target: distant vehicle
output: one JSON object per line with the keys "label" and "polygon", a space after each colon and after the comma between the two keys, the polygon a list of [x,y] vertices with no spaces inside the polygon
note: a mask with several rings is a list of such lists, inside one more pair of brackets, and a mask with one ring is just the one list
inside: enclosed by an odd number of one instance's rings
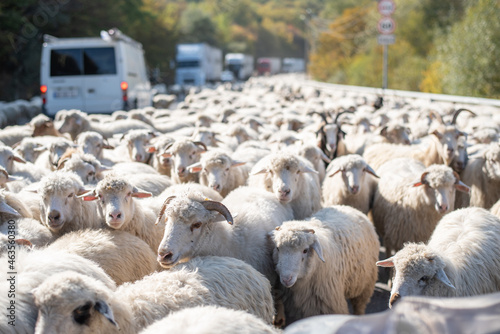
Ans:
{"label": "distant vehicle", "polygon": [[176,60],[177,64],[176,73],[176,84],[183,85],[189,85],[200,86],[212,81],[218,81],[221,79],[222,65],[222,51],[219,49],[204,43],[197,43],[195,44],[178,44],[177,47]]}
{"label": "distant vehicle", "polygon": [[269,74],[270,75],[280,73],[281,69],[281,62],[280,58],[268,57],[262,57],[257,59],[257,70],[259,75]]}
{"label": "distant vehicle", "polygon": [[282,72],[285,73],[296,73],[305,72],[305,63],[304,59],[300,58],[284,58],[283,61],[282,68]]}
{"label": "distant vehicle", "polygon": [[40,76],[41,90],[45,113],[51,116],[61,109],[79,109],[88,113],[110,113],[117,110],[144,107],[152,105],[152,92],[146,69],[142,44],[121,33],[118,29],[114,28],[107,31],[101,31],[101,37],[87,38],[58,38],[45,34],[42,50]]}
{"label": "distant vehicle", "polygon": [[240,53],[228,53],[225,57],[225,65],[226,69],[233,72],[235,78],[239,80],[246,80],[253,74],[254,68],[254,60],[253,56]]}
{"label": "distant vehicle", "polygon": [[221,77],[221,81],[224,82],[233,82],[235,81],[235,77],[232,71],[228,70],[226,70],[222,72]]}

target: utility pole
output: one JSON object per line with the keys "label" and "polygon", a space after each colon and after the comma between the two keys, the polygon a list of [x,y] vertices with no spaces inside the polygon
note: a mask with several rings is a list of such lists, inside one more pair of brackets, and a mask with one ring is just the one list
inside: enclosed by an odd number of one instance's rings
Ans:
{"label": "utility pole", "polygon": [[388,84],[388,44],[395,44],[395,39],[394,32],[396,27],[395,22],[391,17],[394,12],[395,8],[395,4],[393,0],[378,0],[378,10],[382,17],[378,22],[378,30],[380,34],[378,36],[378,44],[383,46],[383,77],[382,88],[387,90]]}

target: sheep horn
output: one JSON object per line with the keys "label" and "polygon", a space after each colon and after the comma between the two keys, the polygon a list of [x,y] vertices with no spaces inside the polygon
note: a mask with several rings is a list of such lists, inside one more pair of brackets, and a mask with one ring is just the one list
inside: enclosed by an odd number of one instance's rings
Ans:
{"label": "sheep horn", "polygon": [[338,122],[338,118],[343,114],[348,113],[354,113],[355,110],[347,109],[349,110],[344,110],[338,113],[337,114],[335,118],[334,123],[338,125],[337,120]]}
{"label": "sheep horn", "polygon": [[421,177],[420,181],[413,184],[413,187],[415,187],[423,185],[428,184],[426,180],[425,179],[425,178],[429,172],[424,172],[421,176]]}
{"label": "sheep horn", "polygon": [[429,112],[430,116],[432,116],[438,120],[441,124],[444,124],[444,122],[441,115],[437,112],[434,110],[430,110]]}
{"label": "sheep horn", "polygon": [[173,141],[172,143],[170,143],[164,148],[164,152],[162,153],[167,153],[167,151],[171,148],[174,143]]}
{"label": "sheep horn", "polygon": [[318,111],[313,111],[309,113],[311,115],[316,114],[320,116],[323,120],[326,123],[324,124],[328,124],[327,118],[325,114],[324,113],[316,112]]}
{"label": "sheep horn", "polygon": [[222,215],[224,216],[228,223],[232,225],[233,223],[233,218],[227,207],[222,204],[222,203],[215,201],[206,200],[200,203],[208,210],[211,211],[213,210],[218,212]]}
{"label": "sheep horn", "polygon": [[155,225],[157,225],[161,220],[165,212],[166,208],[172,199],[173,199],[177,196],[173,195],[175,196],[170,196],[167,198],[166,199],[162,205],[160,211],[156,220]]}
{"label": "sheep horn", "polygon": [[451,125],[455,125],[456,123],[457,118],[459,114],[463,111],[467,111],[471,113],[472,115],[477,116],[477,114],[468,109],[464,108],[459,108],[461,109],[456,110],[454,114],[453,115],[452,122],[451,120]]}

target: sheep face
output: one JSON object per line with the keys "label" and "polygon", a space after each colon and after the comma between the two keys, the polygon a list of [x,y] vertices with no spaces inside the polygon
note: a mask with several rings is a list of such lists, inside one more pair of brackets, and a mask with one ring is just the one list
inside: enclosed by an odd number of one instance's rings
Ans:
{"label": "sheep face", "polygon": [[42,221],[51,231],[56,232],[62,228],[66,222],[72,221],[74,216],[78,215],[80,206],[79,199],[75,198],[79,195],[86,192],[81,181],[76,174],[70,172],[56,171],[42,179],[40,183],[39,193],[41,194],[40,211],[40,217]]}
{"label": "sheep face", "polygon": [[172,165],[171,174],[173,175],[175,174],[182,180],[187,177],[189,173],[187,167],[194,163],[199,161],[201,153],[205,152],[205,150],[191,141],[184,141],[180,142],[174,143],[170,149],[168,149],[166,153],[162,154],[163,157],[167,158],[171,157],[173,161]]}
{"label": "sheep face", "polygon": [[78,154],[73,154],[71,157],[60,162],[58,169],[67,171],[71,171],[77,174],[85,184],[95,184],[101,177],[100,173],[106,170],[94,156],[89,154],[82,155]]}
{"label": "sheep face", "polygon": [[61,133],[68,133],[71,135],[72,139],[76,139],[77,134],[81,133],[84,126],[85,121],[89,121],[84,118],[86,117],[84,113],[77,111],[70,111],[66,113],[66,114],[62,124],[58,130]]}
{"label": "sheep face", "polygon": [[329,177],[333,177],[338,174],[342,177],[345,188],[350,195],[355,195],[361,192],[361,185],[364,185],[366,174],[368,173],[376,177],[378,177],[373,170],[364,160],[361,156],[355,155],[346,155],[348,156],[343,156],[333,161],[332,167],[328,174]]}
{"label": "sheep face", "polygon": [[457,150],[455,153],[451,166],[456,173],[461,173],[465,168],[467,164],[468,160],[468,154],[467,149],[466,138],[462,135],[459,139],[457,146]]}
{"label": "sheep face", "polygon": [[273,256],[273,260],[276,266],[276,270],[280,277],[280,281],[285,287],[290,288],[296,283],[298,279],[304,278],[314,272],[314,266],[316,262],[313,258],[317,256],[324,262],[321,246],[317,237],[312,229],[305,229],[303,223],[301,228],[296,222],[285,223],[270,233],[272,241],[274,242]]}
{"label": "sheep face", "polygon": [[36,139],[29,138],[25,138],[18,144],[20,145],[15,146],[15,152],[26,161],[33,162],[38,158],[41,153],[47,149],[47,148],[39,143],[35,142]]}
{"label": "sheep face", "polygon": [[244,163],[237,162],[233,162],[231,158],[227,154],[215,151],[211,155],[210,152],[206,153],[199,164],[194,164],[188,167],[190,173],[200,172],[200,183],[211,188],[220,193],[225,189],[231,168],[242,165]]}
{"label": "sheep face", "polygon": [[441,258],[432,252],[423,244],[418,244],[410,243],[392,257],[388,259],[376,262],[378,266],[395,268],[395,273],[389,305],[391,308],[401,297],[410,296],[431,296],[436,295],[437,290],[447,290],[455,288],[444,271],[445,264]]}
{"label": "sheep face", "polygon": [[190,259],[197,248],[199,243],[203,243],[203,239],[214,228],[214,224],[220,224],[218,215],[220,212],[231,225],[232,223],[232,218],[228,210],[220,203],[207,200],[201,201],[182,196],[171,200],[165,210],[166,222],[164,236],[158,248],[158,261],[162,267],[168,268],[179,262],[184,262]]}
{"label": "sheep face", "polygon": [[75,147],[75,144],[65,139],[61,139],[56,142],[52,143],[49,148],[49,160],[52,166],[57,167],[58,164],[60,159],[69,148]]}
{"label": "sheep face", "polygon": [[34,302],[38,309],[38,316],[35,329],[35,334],[50,333],[118,333],[119,328],[114,318],[113,312],[109,304],[105,301],[109,299],[109,294],[106,290],[105,286],[99,281],[92,280],[92,286],[88,283],[89,277],[71,272],[65,272],[55,275],[48,279],[33,291]]}
{"label": "sheep face", "polygon": [[483,168],[483,172],[487,174],[489,178],[496,181],[500,180],[500,146],[497,142],[489,146],[485,155],[485,163]]}
{"label": "sheep face", "polygon": [[94,191],[87,193],[82,196],[84,201],[88,201],[99,200],[98,205],[100,214],[108,226],[114,229],[120,229],[132,220],[135,212],[135,205],[133,199],[133,197],[141,198],[150,197],[151,193],[141,191],[131,185],[124,179],[112,176],[109,176],[100,181]]}
{"label": "sheep face", "polygon": [[7,171],[7,172],[11,173],[13,172],[13,168],[14,162],[22,163],[26,163],[26,161],[22,158],[12,149],[10,147],[4,146],[5,147],[0,147],[0,166],[4,167]]}
{"label": "sheep face", "polygon": [[294,199],[295,197],[301,195],[296,193],[297,186],[302,173],[316,173],[318,172],[306,165],[295,156],[287,154],[281,155],[279,154],[272,157],[266,167],[260,171],[253,173],[254,175],[264,173],[266,174],[264,183],[267,191],[274,193],[278,200],[283,203],[288,203]]}
{"label": "sheep face", "polygon": [[124,136],[124,140],[127,144],[129,155],[132,161],[140,162],[145,163],[150,159],[151,154],[146,151],[146,147],[148,146],[151,139],[155,137],[155,135],[153,132],[145,130],[131,130]]}
{"label": "sheep face", "polygon": [[380,134],[387,139],[389,143],[399,144],[410,145],[411,142],[409,137],[410,131],[407,127],[397,124],[391,124],[386,126],[381,129]]}
{"label": "sheep face", "polygon": [[424,198],[426,205],[435,207],[436,211],[441,214],[444,214],[454,209],[455,195],[456,188],[461,191],[468,192],[469,188],[460,181],[458,175],[453,172],[450,167],[442,165],[430,165],[421,176],[419,181],[413,184],[413,187],[418,187],[423,186],[425,196]]}
{"label": "sheep face", "polygon": [[215,147],[219,146],[217,144],[216,134],[208,129],[198,129],[194,135],[192,136],[193,140],[198,141],[203,143],[207,146]]}
{"label": "sheep face", "polygon": [[95,157],[98,158],[102,157],[102,152],[103,148],[109,148],[109,145],[105,144],[104,139],[101,134],[91,131],[93,132],[85,132],[79,135],[77,139],[77,143],[81,150],[85,154],[91,154]]}
{"label": "sheep face", "polygon": [[335,152],[337,147],[338,140],[339,134],[339,129],[338,125],[334,124],[328,124],[323,127],[324,134],[325,132],[326,141],[326,145],[329,151],[331,152]]}
{"label": "sheep face", "polygon": [[450,165],[453,159],[458,146],[458,140],[460,136],[465,136],[465,133],[457,130],[455,126],[447,126],[436,130],[431,133],[433,135],[439,140],[438,150],[440,155],[446,165]]}

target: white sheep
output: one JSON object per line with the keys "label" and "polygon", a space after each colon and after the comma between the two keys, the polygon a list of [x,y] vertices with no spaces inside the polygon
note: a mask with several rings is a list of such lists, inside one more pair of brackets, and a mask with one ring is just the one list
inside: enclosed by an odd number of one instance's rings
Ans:
{"label": "white sheep", "polygon": [[270,233],[274,246],[273,257],[281,282],[286,288],[283,295],[287,324],[306,317],[322,314],[336,313],[349,314],[346,298],[350,300],[355,314],[364,314],[366,306],[372,296],[377,278],[377,268],[373,264],[378,258],[380,244],[373,226],[364,214],[353,208],[346,206],[332,206],[321,210],[305,221],[287,221]]}
{"label": "white sheep", "polygon": [[41,197],[40,204],[40,220],[55,236],[59,236],[65,233],[76,230],[88,228],[101,228],[101,222],[97,212],[97,207],[95,203],[85,203],[76,197],[89,191],[84,187],[82,182],[78,176],[72,172],[56,171],[49,174],[41,180],[38,186],[38,193]]}
{"label": "white sheep", "polygon": [[196,142],[186,139],[178,140],[166,148],[166,150],[162,155],[163,157],[172,158],[171,171],[171,176],[173,183],[177,184],[179,183],[194,182],[198,182],[198,174],[189,173],[187,167],[200,160],[200,155],[207,150],[206,146],[200,142]]}
{"label": "white sheep", "polygon": [[121,141],[125,143],[128,150],[129,156],[131,161],[134,161],[148,164],[151,158],[152,158],[152,154],[146,151],[146,147],[148,147],[151,140],[156,136],[155,132],[146,130],[130,130],[122,136]]}
{"label": "white sheep", "polygon": [[321,208],[321,194],[318,173],[308,161],[296,155],[285,152],[279,152],[270,154],[262,159],[253,167],[248,180],[248,185],[252,187],[258,187],[273,193],[279,201],[292,207],[295,219],[304,219],[310,216]]}
{"label": "white sheep", "polygon": [[171,176],[171,166],[172,162],[170,157],[165,157],[161,155],[165,152],[165,148],[174,143],[174,139],[171,137],[166,135],[162,135],[157,137],[153,140],[151,145],[147,148],[147,152],[153,154],[153,158],[151,159],[152,165],[160,174],[164,175]]}
{"label": "white sheep", "polygon": [[374,198],[372,211],[373,221],[386,249],[387,256],[392,255],[392,251],[398,252],[406,242],[426,242],[432,234],[436,225],[443,215],[453,210],[456,190],[468,192],[469,188],[461,182],[457,173],[447,166],[441,165],[432,165],[426,168],[423,164],[415,160],[402,158],[392,160],[381,166],[377,172],[380,178]]}
{"label": "white sheep", "polygon": [[227,152],[221,150],[215,149],[202,154],[200,161],[187,167],[188,171],[191,173],[199,173],[199,183],[206,186],[210,187],[220,193],[223,198],[230,192],[240,186],[245,185],[248,177],[248,170],[245,165],[245,162],[237,161],[233,160]]}
{"label": "white sheep", "polygon": [[31,163],[27,162],[16,153],[11,147],[5,146],[0,146],[0,165],[11,175],[20,177],[24,178],[27,182],[34,182],[41,181],[39,180],[49,172],[45,169]]}
{"label": "white sheep", "polygon": [[109,174],[104,179],[99,182],[94,190],[81,195],[82,199],[86,202],[98,200],[97,205],[98,211],[100,216],[107,226],[113,229],[126,231],[138,237],[146,242],[156,253],[164,232],[163,226],[155,226],[156,214],[150,207],[143,205],[134,198],[144,198],[151,197],[151,193],[145,192],[131,185],[125,178]]}
{"label": "white sheep", "polygon": [[261,319],[247,312],[220,307],[212,306],[199,306],[197,307],[187,308],[171,314],[147,327],[139,334],[168,334],[172,333],[181,334],[190,334],[194,333],[201,334],[228,334],[232,333],[247,334],[276,334],[280,332],[267,324]]}
{"label": "white sheep", "polygon": [[[293,215],[291,209],[284,206],[271,194],[263,190],[249,187],[240,187],[232,192],[221,202],[206,199],[201,193],[192,192],[168,197],[159,213],[158,222],[165,222],[165,234],[158,249],[158,260],[162,266],[169,267],[181,261],[197,256],[214,255],[235,257],[248,263],[267,277],[270,281],[274,283],[275,274],[267,243],[267,233],[286,220],[292,219]],[[220,221],[219,214],[221,214],[228,223]],[[237,214],[233,220],[230,210]]]}
{"label": "white sheep", "polygon": [[500,143],[491,143],[478,153],[469,157],[469,160],[467,165],[460,175],[462,181],[470,187],[470,196],[461,194],[457,196],[455,204],[457,208],[472,206],[490,209],[500,198]]}
{"label": "white sheep", "polygon": [[[118,120],[111,123],[102,123],[92,122],[87,114],[77,110],[72,110],[68,111],[65,111],[62,121],[63,122],[58,131],[62,133],[69,133],[74,141],[79,134],[85,131],[94,131],[100,133],[105,138],[111,138],[115,134],[124,133],[133,129],[144,129],[154,131],[152,127],[142,121],[126,119],[128,120]],[[56,121],[57,119],[57,113],[56,115]]]}
{"label": "white sheep", "polygon": [[[116,230],[111,231],[103,229],[97,230],[90,230],[86,229],[68,233],[60,237],[48,246],[46,249],[79,255],[96,263],[114,280],[117,285],[138,280],[154,272],[157,268],[156,255],[145,242],[127,232]],[[31,241],[33,239],[25,238]]]}
{"label": "white sheep", "polygon": [[273,314],[272,299],[269,282],[250,266],[236,259],[219,257],[205,257],[195,259],[166,271],[154,273],[136,282],[123,284],[114,292],[98,281],[83,275],[72,273],[63,273],[46,280],[34,293],[36,304],[40,311],[37,323],[36,333],[115,333],[136,333],[145,327],[175,311],[200,305],[216,305],[238,310],[246,310],[269,323]]}
{"label": "white sheep", "polygon": [[78,145],[82,152],[86,154],[91,154],[98,159],[102,161],[103,157],[104,149],[114,149],[100,133],[93,131],[87,131],[80,133],[77,137],[75,141]]}
{"label": "white sheep", "polygon": [[482,208],[471,207],[457,210],[448,214],[441,219],[427,245],[423,244],[410,243],[393,256],[387,259],[377,262],[379,266],[395,268],[395,275],[389,305],[392,306],[400,298],[413,295],[444,297],[472,296],[500,291],[500,234],[500,219]]}
{"label": "white sheep", "polygon": [[349,205],[359,210],[367,215],[370,210],[376,188],[376,178],[378,177],[374,170],[370,167],[362,157],[358,155],[347,155],[337,158],[332,161],[328,167],[327,172],[327,176],[323,183],[322,190],[323,206],[338,205]]}
{"label": "white sheep", "polygon": [[[109,276],[98,265],[91,261],[79,256],[59,251],[42,250],[32,250],[24,248],[15,248],[16,260],[14,265],[16,269],[15,298],[15,329],[17,333],[34,333],[38,310],[33,299],[33,290],[41,284],[48,278],[59,273],[70,271],[86,275],[99,281],[109,289],[115,290],[115,284]],[[7,306],[2,308],[1,314],[4,319],[8,319],[7,316],[9,312],[7,308],[13,298],[8,299],[9,290],[11,290],[11,283],[7,280],[8,276],[7,271],[2,271],[0,286],[0,304]],[[7,324],[7,320],[0,322],[0,333],[11,333],[13,327]],[[9,254],[6,253],[0,260],[4,263],[7,263]]]}

